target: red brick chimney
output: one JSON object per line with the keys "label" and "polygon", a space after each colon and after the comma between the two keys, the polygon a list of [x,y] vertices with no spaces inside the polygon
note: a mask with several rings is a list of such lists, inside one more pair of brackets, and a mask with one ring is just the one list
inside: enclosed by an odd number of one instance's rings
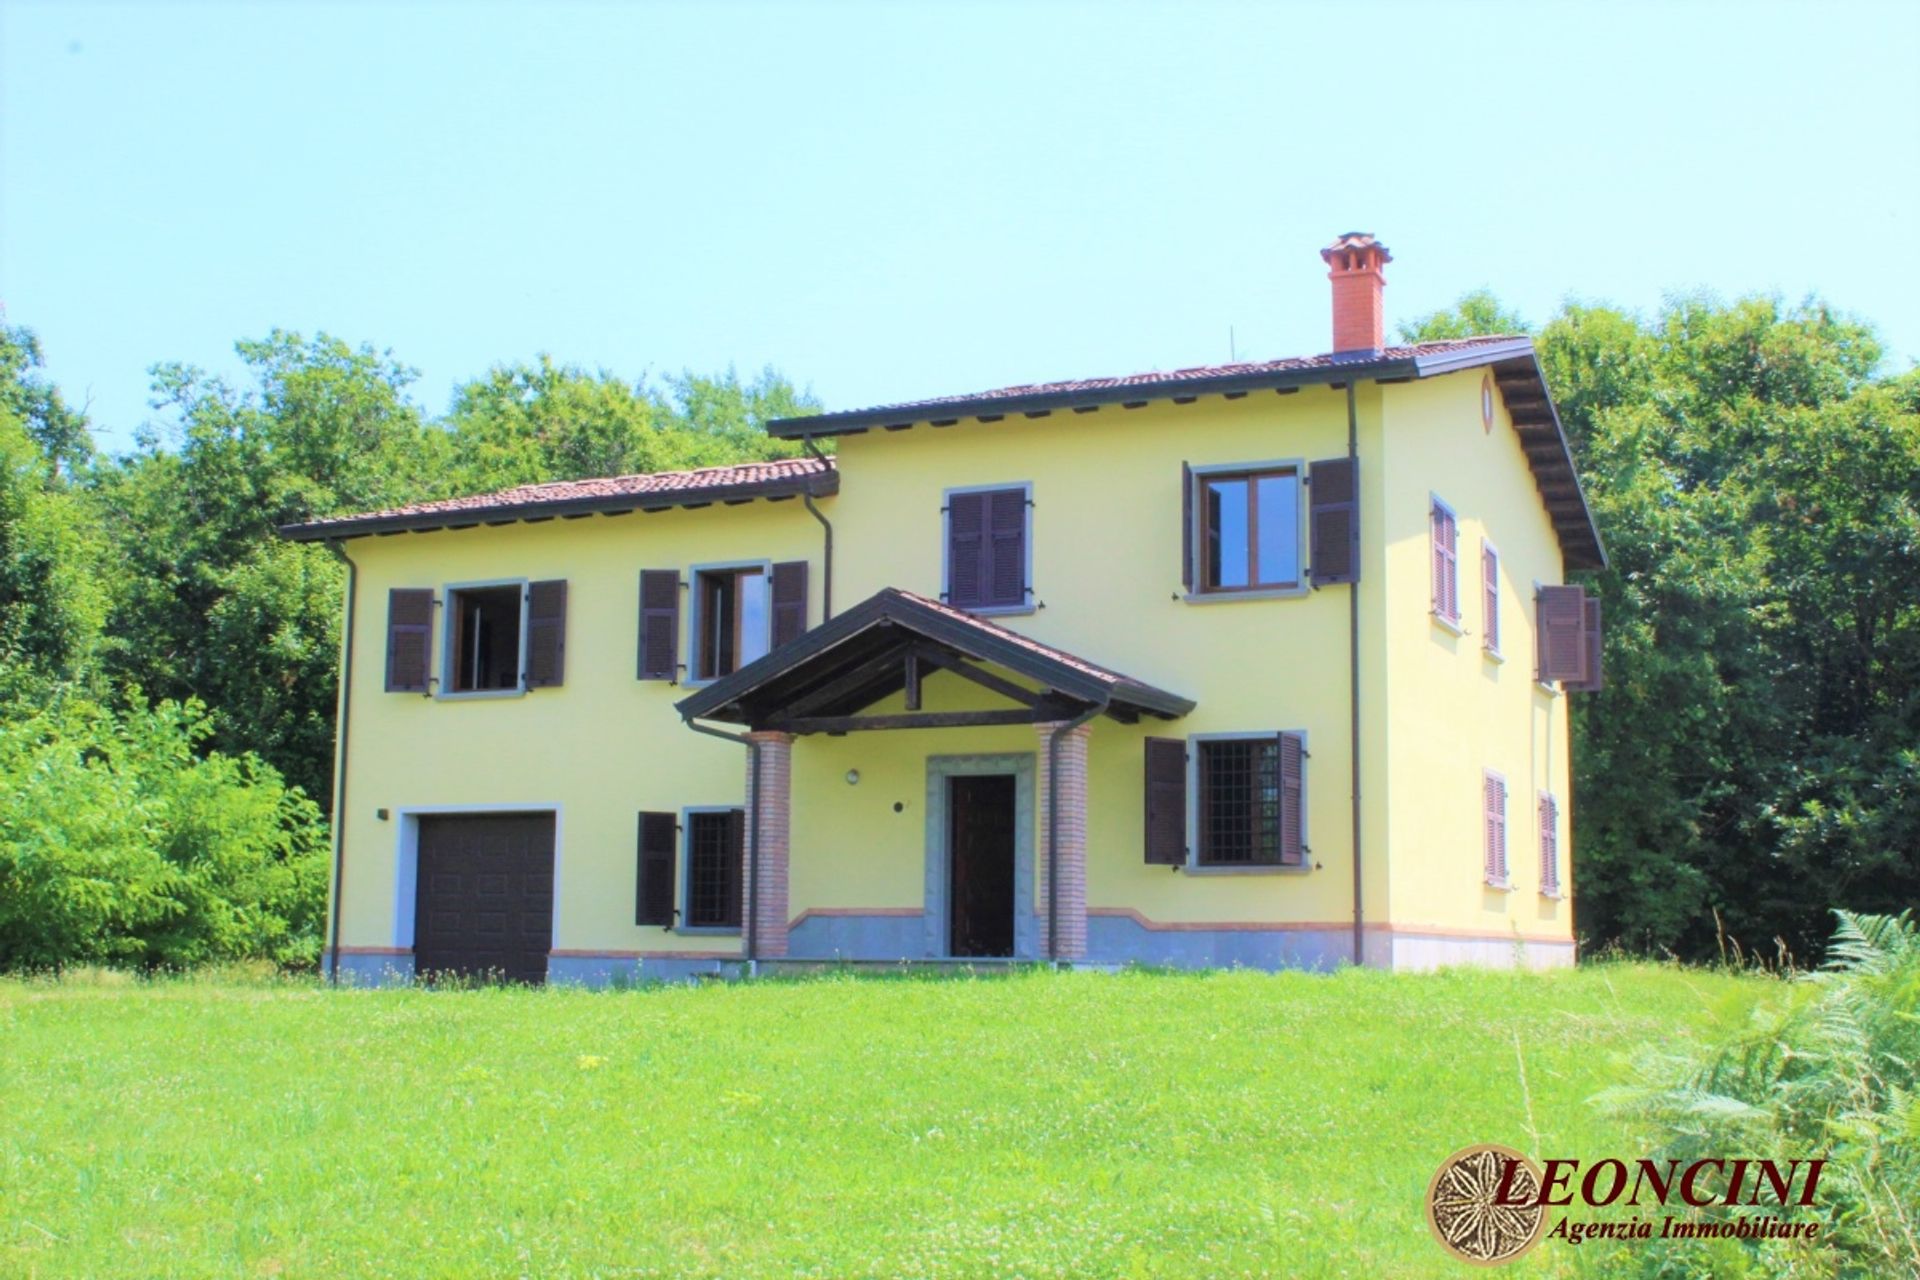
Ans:
{"label": "red brick chimney", "polygon": [[1384,348],[1383,266],[1392,260],[1387,248],[1368,233],[1352,232],[1343,235],[1320,253],[1328,264],[1332,290],[1333,354],[1338,355],[1370,355]]}

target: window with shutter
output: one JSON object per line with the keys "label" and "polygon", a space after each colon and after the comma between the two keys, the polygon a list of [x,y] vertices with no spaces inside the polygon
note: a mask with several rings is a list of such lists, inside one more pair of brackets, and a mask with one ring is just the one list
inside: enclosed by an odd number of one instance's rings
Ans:
{"label": "window with shutter", "polygon": [[1152,865],[1182,866],[1187,860],[1187,800],[1188,764],[1186,741],[1182,739],[1147,738],[1145,742],[1145,862]]}
{"label": "window with shutter", "polygon": [[564,579],[532,582],[528,589],[526,656],[526,683],[528,688],[559,687],[563,682],[564,672],[567,583]]}
{"label": "window with shutter", "polygon": [[1558,821],[1557,802],[1551,794],[1542,793],[1539,800],[1538,823],[1539,827],[1540,871],[1541,893],[1550,896],[1558,896],[1560,889],[1558,846]]}
{"label": "window with shutter", "polygon": [[1304,738],[1297,733],[1201,736],[1194,740],[1193,768],[1197,840],[1194,861],[1199,866],[1305,867],[1307,863],[1304,796]]}
{"label": "window with shutter", "polygon": [[1575,686],[1588,679],[1588,643],[1586,635],[1587,603],[1583,587],[1562,586],[1540,586],[1536,599],[1536,676],[1543,684],[1558,680]]}
{"label": "window with shutter", "polygon": [[525,582],[467,584],[446,588],[447,642],[441,692],[448,695],[513,693],[526,688],[529,591]]}
{"label": "window with shutter", "polygon": [[389,602],[385,691],[425,693],[430,689],[434,596],[432,589],[392,589],[389,593]]}
{"label": "window with shutter", "polygon": [[769,573],[764,564],[696,569],[693,574],[692,678],[700,682],[728,675],[767,653],[773,636]]}
{"label": "window with shutter", "polygon": [[1458,626],[1461,617],[1458,597],[1457,548],[1458,534],[1456,514],[1444,503],[1434,497],[1430,507],[1431,579],[1432,612],[1449,625]]}
{"label": "window with shutter", "polygon": [[1508,882],[1506,840],[1506,785],[1503,777],[1488,770],[1483,778],[1484,873],[1488,885],[1505,888]]}
{"label": "window with shutter", "polygon": [[733,930],[741,927],[744,872],[744,809],[689,810],[686,815],[686,902],[682,918],[685,928]]}
{"label": "window with shutter", "polygon": [[773,564],[771,572],[772,646],[776,648],[802,636],[807,629],[809,578],[808,562],[802,560]]}
{"label": "window with shutter", "polygon": [[669,812],[640,812],[638,819],[638,842],[635,924],[671,928],[675,922],[675,869],[679,829],[676,814]]}
{"label": "window with shutter", "polygon": [[638,679],[678,681],[677,647],[679,631],[680,580],[679,570],[643,570],[640,576],[639,641]]}
{"label": "window with shutter", "polygon": [[1360,557],[1357,500],[1357,459],[1337,458],[1312,463],[1309,473],[1310,573],[1313,586],[1357,583]]}
{"label": "window with shutter", "polygon": [[1198,593],[1202,595],[1287,591],[1302,586],[1300,472],[1292,466],[1255,470],[1206,468],[1193,476],[1193,495],[1198,505]]}
{"label": "window with shutter", "polygon": [[1483,646],[1486,653],[1494,657],[1501,657],[1500,626],[1499,557],[1496,549],[1483,539],[1482,545],[1483,609]]}
{"label": "window with shutter", "polygon": [[992,489],[949,491],[946,496],[945,598],[951,605],[975,611],[1015,612],[1028,610],[1031,600],[1030,563],[1030,486],[1012,486]]}

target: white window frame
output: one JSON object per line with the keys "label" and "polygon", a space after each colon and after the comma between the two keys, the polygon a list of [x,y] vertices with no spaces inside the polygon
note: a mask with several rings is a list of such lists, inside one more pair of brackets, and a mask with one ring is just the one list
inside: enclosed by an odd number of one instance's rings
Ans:
{"label": "white window frame", "polygon": [[[1243,601],[1298,598],[1311,594],[1307,532],[1311,502],[1307,484],[1307,462],[1301,457],[1261,461],[1192,465],[1188,466],[1190,491],[1182,500],[1189,513],[1189,527],[1185,536],[1194,561],[1188,568],[1193,584],[1183,597],[1189,604],[1210,604]],[[1204,586],[1206,571],[1206,513],[1203,498],[1206,480],[1211,477],[1260,474],[1282,471],[1292,471],[1296,486],[1296,526],[1294,533],[1300,579],[1292,587],[1225,588],[1209,590]]]}
{"label": "white window frame", "polygon": [[686,589],[688,597],[685,612],[687,619],[685,678],[682,687],[695,688],[709,684],[719,677],[698,675],[701,656],[700,645],[703,621],[703,593],[701,589],[701,575],[708,573],[722,573],[758,569],[765,579],[767,596],[763,653],[771,650],[773,605],[772,598],[772,560],[743,559],[734,561],[710,562],[687,566]]}
{"label": "white window frame", "polygon": [[738,936],[742,933],[746,913],[749,909],[750,887],[746,882],[746,867],[742,866],[742,926],[691,925],[691,896],[692,892],[691,863],[694,815],[737,812],[745,813],[745,805],[740,804],[686,806],[681,809],[676,891],[678,920],[672,931],[677,934],[716,936]]}
{"label": "white window frame", "polygon": [[[522,697],[527,693],[527,654],[530,600],[530,580],[526,578],[499,578],[446,584],[441,590],[442,617],[440,627],[441,650],[439,664],[439,682],[434,697],[444,700],[474,700]],[[455,607],[455,598],[459,593],[516,586],[520,591],[520,617],[516,685],[509,689],[455,691],[452,665],[456,649],[455,632],[459,610]]]}
{"label": "white window frame", "polygon": [[[1178,869],[1186,874],[1199,876],[1274,875],[1298,876],[1310,873],[1313,868],[1309,837],[1310,827],[1309,785],[1310,756],[1307,730],[1302,729],[1196,733],[1187,735],[1186,789],[1187,797],[1186,860]],[[1302,863],[1297,868],[1278,864],[1210,864],[1201,862],[1199,833],[1201,820],[1200,765],[1201,744],[1218,741],[1271,740],[1289,733],[1299,739],[1302,753],[1301,774],[1300,823],[1302,837]]]}
{"label": "white window frame", "polygon": [[[1481,550],[1482,600],[1484,609],[1488,585],[1492,586],[1494,615],[1483,619],[1483,655],[1490,661],[1503,664],[1506,660],[1501,645],[1503,629],[1500,616],[1503,611],[1504,596],[1500,580],[1501,558],[1498,548],[1489,539],[1481,537]],[[1487,561],[1490,556],[1492,563],[1492,576],[1489,584]]]}
{"label": "white window frame", "polygon": [[[1459,609],[1459,518],[1456,510],[1436,493],[1430,491],[1429,498],[1428,523],[1429,542],[1427,553],[1430,587],[1428,613],[1436,625],[1457,637],[1469,634],[1463,624],[1464,616]],[[1433,590],[1433,516],[1436,508],[1446,513],[1452,524],[1454,534],[1452,552],[1454,571],[1454,598],[1452,602],[1456,611],[1452,617],[1442,613]]]}
{"label": "white window frame", "polygon": [[[943,490],[941,508],[941,583],[939,599],[943,603],[974,616],[1016,616],[1036,613],[1038,599],[1034,576],[1034,484],[1031,480],[949,487]],[[1021,491],[1023,504],[1023,600],[1020,604],[972,607],[955,604],[951,601],[951,501],[955,495],[1002,492],[1012,490]],[[991,535],[983,528],[983,537]]]}

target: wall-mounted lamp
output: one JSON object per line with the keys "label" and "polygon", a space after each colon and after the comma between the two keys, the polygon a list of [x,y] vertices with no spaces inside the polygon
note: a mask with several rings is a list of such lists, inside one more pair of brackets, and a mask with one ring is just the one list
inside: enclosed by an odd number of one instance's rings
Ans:
{"label": "wall-mounted lamp", "polygon": [[858,769],[849,769],[845,775],[845,781],[850,787],[858,784],[861,776]]}

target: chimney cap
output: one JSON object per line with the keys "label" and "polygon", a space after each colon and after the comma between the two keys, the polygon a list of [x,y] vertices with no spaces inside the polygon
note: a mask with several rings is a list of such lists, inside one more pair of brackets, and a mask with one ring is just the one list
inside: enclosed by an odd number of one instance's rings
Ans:
{"label": "chimney cap", "polygon": [[1393,260],[1388,248],[1371,233],[1354,231],[1341,234],[1331,245],[1320,251],[1323,259],[1331,264],[1336,255],[1358,251],[1374,250],[1379,254],[1378,263],[1384,264]]}

